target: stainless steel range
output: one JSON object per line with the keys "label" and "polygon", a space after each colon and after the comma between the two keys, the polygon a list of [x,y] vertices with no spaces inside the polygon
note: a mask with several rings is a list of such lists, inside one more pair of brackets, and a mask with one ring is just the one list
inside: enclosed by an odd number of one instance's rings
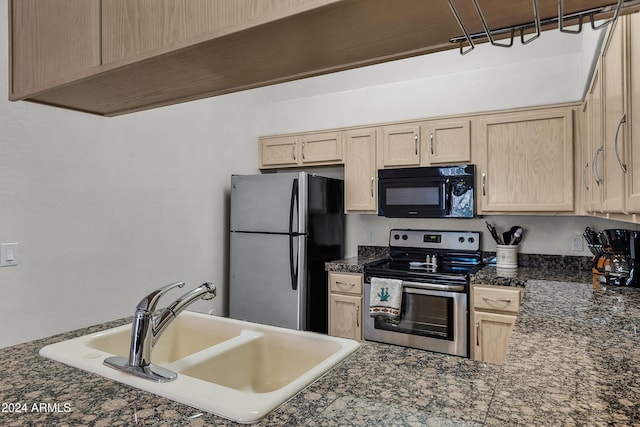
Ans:
{"label": "stainless steel range", "polygon": [[[365,265],[365,288],[364,339],[411,347],[465,357],[469,357],[469,275],[478,270],[482,263],[480,232],[391,229],[389,242],[390,258]],[[400,321],[370,316],[371,278],[396,279],[402,280],[402,297]]]}

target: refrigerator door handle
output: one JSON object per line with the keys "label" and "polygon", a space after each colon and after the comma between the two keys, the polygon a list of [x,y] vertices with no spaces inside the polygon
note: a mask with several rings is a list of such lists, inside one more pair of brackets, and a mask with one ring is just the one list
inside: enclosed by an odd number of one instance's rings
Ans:
{"label": "refrigerator door handle", "polygon": [[294,236],[293,230],[294,212],[294,207],[297,213],[299,204],[298,197],[299,181],[296,177],[293,181],[291,196],[290,208],[289,229],[289,240],[290,268],[291,284],[293,291],[297,290],[298,276],[298,269],[297,267],[298,263],[294,261],[294,250],[293,246]]}
{"label": "refrigerator door handle", "polygon": [[297,260],[294,260],[294,249],[293,247],[294,237],[291,233],[289,236],[290,268],[290,273],[292,290],[296,291],[298,282],[298,264]]}
{"label": "refrigerator door handle", "polygon": [[[294,209],[295,207],[295,213],[297,214],[299,209],[298,193],[299,191],[299,181],[297,178],[293,180],[292,189],[291,193],[289,219],[289,234],[293,233]],[[295,216],[297,219],[297,215]]]}

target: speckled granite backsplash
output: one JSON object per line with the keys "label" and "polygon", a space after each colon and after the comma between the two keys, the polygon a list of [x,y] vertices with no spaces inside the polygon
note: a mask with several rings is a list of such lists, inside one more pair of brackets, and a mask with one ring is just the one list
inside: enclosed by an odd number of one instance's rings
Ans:
{"label": "speckled granite backsplash", "polygon": [[[586,256],[547,255],[543,254],[530,254],[518,253],[518,265],[521,267],[554,269],[565,269],[577,271],[591,271],[592,265],[592,257]],[[495,257],[495,252],[483,252],[483,259],[486,260]]]}
{"label": "speckled granite backsplash", "polygon": [[378,259],[387,258],[389,255],[389,247],[373,246],[358,246],[358,250],[357,254],[358,258],[369,259],[373,259],[371,260]]}

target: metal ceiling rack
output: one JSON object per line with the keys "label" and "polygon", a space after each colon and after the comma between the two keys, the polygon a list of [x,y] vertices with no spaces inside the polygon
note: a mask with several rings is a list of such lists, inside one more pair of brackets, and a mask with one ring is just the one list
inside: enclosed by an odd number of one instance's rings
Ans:
{"label": "metal ceiling rack", "polygon": [[[460,47],[460,54],[464,55],[472,51],[475,47],[474,41],[486,39],[494,46],[512,48],[516,33],[520,34],[521,44],[527,44],[540,37],[542,26],[557,24],[560,31],[566,33],[577,34],[581,32],[585,17],[588,17],[592,28],[596,30],[603,28],[617,19],[624,4],[628,6],[638,4],[640,0],[618,0],[617,4],[572,13],[565,15],[564,10],[564,0],[558,0],[558,16],[540,20],[538,0],[532,0],[533,12],[534,17],[533,21],[523,24],[492,30],[490,29],[478,0],[472,0],[483,27],[483,32],[470,34],[463,22],[461,17],[454,5],[452,0],[448,0],[450,8],[464,35],[450,39],[450,43],[458,43]],[[596,25],[595,20],[596,15],[613,12],[613,16],[604,22]],[[574,30],[566,27],[566,22],[578,19],[578,28]],[[525,39],[525,32],[535,28],[535,34]],[[510,41],[506,42],[497,41],[497,38],[506,38]],[[465,50],[464,41],[468,46]]]}

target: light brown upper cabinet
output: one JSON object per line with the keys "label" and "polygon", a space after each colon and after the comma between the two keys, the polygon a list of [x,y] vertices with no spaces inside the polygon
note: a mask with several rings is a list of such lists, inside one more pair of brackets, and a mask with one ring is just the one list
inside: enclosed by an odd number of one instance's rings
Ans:
{"label": "light brown upper cabinet", "polygon": [[624,155],[624,150],[627,131],[625,124],[628,116],[625,93],[626,87],[626,44],[625,29],[626,23],[623,18],[616,22],[605,45],[602,56],[603,126],[603,141],[602,200],[602,208],[604,212],[619,213],[625,212],[625,175],[622,169],[621,159]]}
{"label": "light brown upper cabinet", "polygon": [[288,167],[297,166],[299,161],[299,155],[298,151],[299,141],[299,136],[279,136],[277,137],[265,137],[259,139],[259,167],[262,169],[272,167]]}
{"label": "light brown upper cabinet", "polygon": [[419,124],[400,124],[398,125],[391,125],[380,128],[381,134],[381,142],[380,147],[381,153],[382,167],[407,166],[420,166],[420,128]]}
{"label": "light brown upper cabinet", "polygon": [[471,133],[470,120],[439,120],[428,122],[422,126],[422,165],[452,164],[467,163],[471,162]]}
{"label": "light brown upper cabinet", "polygon": [[343,164],[343,142],[344,132],[327,132],[325,133],[315,133],[304,135],[300,138],[300,158],[302,165],[323,164]]}
{"label": "light brown upper cabinet", "polygon": [[635,213],[640,213],[640,13],[636,13],[628,16],[627,36],[626,38],[628,45],[627,49],[628,67],[628,87],[626,92],[629,100],[628,105],[627,126],[628,132],[626,136],[627,142],[625,149],[625,156],[624,161],[628,171],[626,175],[626,208],[628,212]]}
{"label": "light brown upper cabinet", "polygon": [[343,144],[344,132],[320,132],[307,134],[291,135],[259,138],[259,166],[261,169],[285,167],[331,165],[338,165],[343,163]]}
{"label": "light brown upper cabinet", "polygon": [[612,28],[606,41],[585,101],[587,113],[581,118],[587,121],[585,136],[581,142],[586,153],[582,160],[590,170],[583,175],[584,194],[586,210],[601,215],[617,214],[619,219],[631,218],[629,214],[640,213],[640,147],[640,84],[640,14],[636,13],[628,16],[621,17]]}
{"label": "light brown upper cabinet", "polygon": [[377,213],[377,178],[376,155],[376,130],[372,129],[362,129],[347,131],[345,142],[345,149],[346,153],[345,162],[345,211],[355,213]]}
{"label": "light brown upper cabinet", "polygon": [[477,193],[479,197],[479,213],[498,212],[569,212],[574,210],[573,163],[573,108],[551,108],[543,110],[535,110],[492,115],[478,120],[477,139],[474,143],[474,150],[478,149],[477,181],[478,179]]}
{"label": "light brown upper cabinet", "polygon": [[270,1],[206,0],[102,0],[102,27],[103,63],[107,64],[153,53],[167,47],[189,44],[193,41],[216,32],[221,33],[236,26],[249,23],[253,20],[276,13],[284,8],[299,6],[303,0]]}
{"label": "light brown upper cabinet", "polygon": [[580,196],[581,205],[583,212],[590,212],[589,200],[590,196],[589,179],[589,168],[590,162],[588,157],[590,153],[588,153],[590,145],[589,122],[588,118],[590,113],[591,106],[587,95],[580,108],[579,121],[580,125],[579,132],[580,149],[576,154],[576,164],[582,175],[578,181],[579,185],[577,192]]}
{"label": "light brown upper cabinet", "polygon": [[583,122],[582,147],[583,156],[582,161],[582,187],[584,188],[583,199],[585,211],[590,212],[602,212],[602,192],[603,184],[601,175],[603,168],[603,159],[602,155],[603,149],[602,116],[602,85],[600,75],[600,66],[596,66],[589,90],[586,95],[585,103],[583,107]]}
{"label": "light brown upper cabinet", "polygon": [[471,159],[471,128],[469,119],[444,119],[418,123],[408,123],[393,125],[387,125],[380,128],[380,140],[379,155],[381,160],[379,167],[383,168],[411,166],[427,166],[431,165],[469,163]]}
{"label": "light brown upper cabinet", "polygon": [[101,65],[100,24],[100,0],[23,0],[9,2],[10,44],[10,94],[26,92],[36,90],[74,76],[82,75]]}

